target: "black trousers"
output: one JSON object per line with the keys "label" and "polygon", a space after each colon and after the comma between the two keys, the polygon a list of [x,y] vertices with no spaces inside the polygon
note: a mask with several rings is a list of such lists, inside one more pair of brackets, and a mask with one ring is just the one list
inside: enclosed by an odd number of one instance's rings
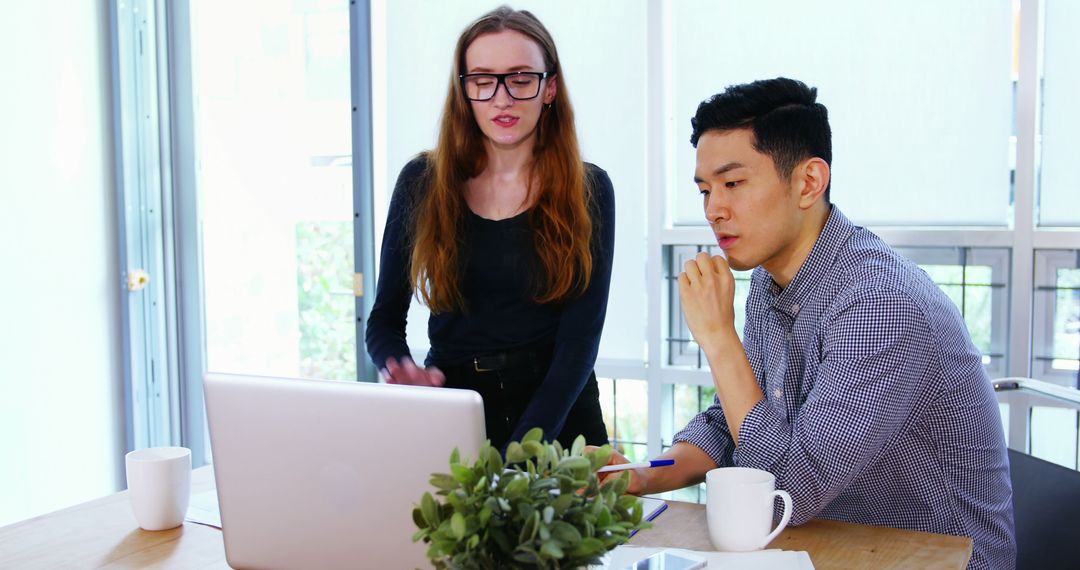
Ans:
{"label": "black trousers", "polygon": [[[440,363],[437,358],[432,363],[446,374],[446,387],[476,390],[483,398],[487,436],[496,449],[503,450],[509,442],[514,430],[537,389],[543,381],[551,364],[552,348],[538,348],[482,355]],[[584,435],[587,443],[598,446],[609,443],[599,401],[599,394],[595,373],[591,374],[568,415],[562,430],[559,434],[544,433],[544,440],[556,439],[568,449],[579,434]]]}

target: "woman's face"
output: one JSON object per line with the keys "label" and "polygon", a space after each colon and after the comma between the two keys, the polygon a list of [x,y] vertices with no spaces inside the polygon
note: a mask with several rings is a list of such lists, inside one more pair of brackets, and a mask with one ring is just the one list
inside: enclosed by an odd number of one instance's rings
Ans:
{"label": "woman's face", "polygon": [[[466,80],[466,90],[475,94],[485,94],[494,86],[495,95],[486,101],[470,101],[475,120],[491,145],[501,149],[513,149],[532,142],[543,107],[555,99],[556,83],[550,75],[546,80],[523,75],[506,77],[502,85],[495,77],[482,77]],[[478,36],[467,48],[465,54],[465,74],[501,74],[519,72],[547,72],[540,46],[528,37],[516,31],[505,30]],[[528,99],[516,99],[509,94],[512,89],[518,97],[526,97],[536,90],[536,96]]]}

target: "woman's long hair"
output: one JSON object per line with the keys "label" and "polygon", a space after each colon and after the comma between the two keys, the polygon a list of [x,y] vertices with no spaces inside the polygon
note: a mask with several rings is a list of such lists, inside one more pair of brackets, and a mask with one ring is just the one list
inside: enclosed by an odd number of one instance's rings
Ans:
{"label": "woman's long hair", "polygon": [[507,30],[517,31],[532,39],[541,48],[547,68],[557,85],[555,99],[542,110],[537,127],[527,200],[532,205],[528,216],[542,275],[533,299],[539,303],[560,302],[583,292],[591,277],[593,261],[590,246],[593,228],[589,207],[592,198],[578,146],[573,114],[554,42],[548,31],[532,13],[503,6],[484,15],[470,25],[458,40],[436,148],[428,154],[428,169],[422,181],[426,189],[415,210],[410,279],[414,289],[434,313],[466,309],[460,279],[464,261],[462,251],[467,208],[463,192],[466,182],[484,171],[487,161],[483,134],[474,118],[470,104],[463,93],[459,75],[465,72],[465,50],[478,36]]}

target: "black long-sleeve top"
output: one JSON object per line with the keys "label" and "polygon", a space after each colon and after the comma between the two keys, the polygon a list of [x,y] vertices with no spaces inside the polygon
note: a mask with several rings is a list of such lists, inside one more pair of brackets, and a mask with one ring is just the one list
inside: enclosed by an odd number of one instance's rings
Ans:
{"label": "black long-sleeve top", "polygon": [[[533,299],[536,294],[538,262],[527,212],[500,221],[487,220],[468,210],[463,247],[464,270],[461,284],[466,310],[431,314],[428,325],[431,350],[425,362],[450,362],[475,355],[512,350],[526,346],[553,345],[552,364],[542,384],[534,394],[510,440],[518,440],[532,427],[541,427],[547,437],[554,438],[561,430],[571,407],[577,399],[594,366],[606,312],[614,247],[614,190],[606,171],[586,162],[587,181],[592,187],[593,202],[592,277],[584,293],[561,303],[537,304]],[[366,345],[376,367],[383,370],[387,358],[411,357],[405,335],[407,312],[414,293],[409,280],[413,211],[425,191],[422,179],[428,163],[422,154],[408,163],[400,173],[389,208],[382,246],[376,297],[366,328]]]}

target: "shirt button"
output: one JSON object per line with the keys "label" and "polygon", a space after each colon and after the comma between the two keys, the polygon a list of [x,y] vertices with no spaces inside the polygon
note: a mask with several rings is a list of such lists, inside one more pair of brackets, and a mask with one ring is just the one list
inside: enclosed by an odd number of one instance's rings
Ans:
{"label": "shirt button", "polygon": [[775,388],[773,392],[774,399],[779,400],[782,396],[782,390],[778,388]]}
{"label": "shirt button", "polygon": [[788,331],[785,335],[786,338],[789,342],[793,340],[793,333],[790,331]]}
{"label": "shirt button", "polygon": [[791,306],[791,310],[792,314],[796,315],[798,314],[800,310],[800,306],[798,304],[794,304]]}

